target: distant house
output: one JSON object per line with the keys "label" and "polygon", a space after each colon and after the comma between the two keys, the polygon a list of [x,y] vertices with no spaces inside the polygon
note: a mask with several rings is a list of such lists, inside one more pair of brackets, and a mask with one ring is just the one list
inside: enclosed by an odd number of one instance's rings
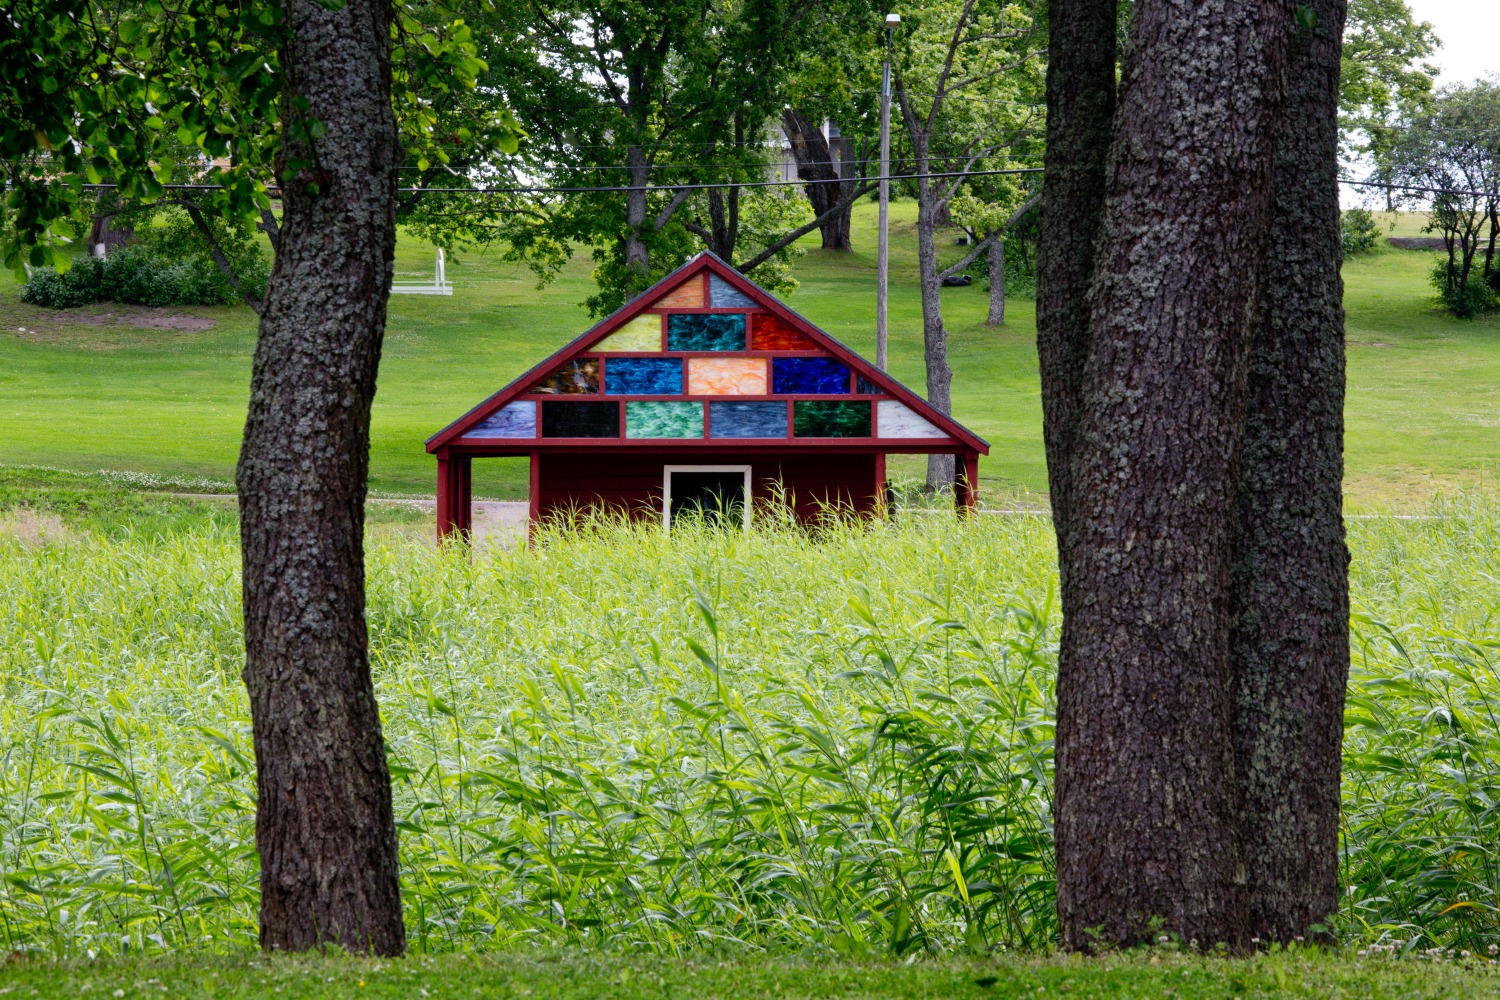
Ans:
{"label": "distant house", "polygon": [[426,449],[438,458],[438,535],[470,531],[472,461],[488,457],[519,456],[530,459],[530,515],[533,521],[584,509],[612,510],[669,523],[687,509],[743,518],[748,525],[755,505],[781,496],[801,519],[812,519],[830,506],[867,515],[881,510],[886,493],[886,455],[894,453],[949,453],[959,458],[956,502],[962,509],[974,507],[978,457],[989,452],[987,443],[709,253],[704,252],[429,439]]}
{"label": "distant house", "polygon": [[[774,181],[795,181],[799,179],[797,162],[793,152],[792,145],[783,125],[778,122],[771,129],[770,144],[772,151],[766,178]],[[829,145],[832,167],[835,174],[842,177],[842,166],[847,138],[842,135],[837,125],[825,119],[821,131]]]}

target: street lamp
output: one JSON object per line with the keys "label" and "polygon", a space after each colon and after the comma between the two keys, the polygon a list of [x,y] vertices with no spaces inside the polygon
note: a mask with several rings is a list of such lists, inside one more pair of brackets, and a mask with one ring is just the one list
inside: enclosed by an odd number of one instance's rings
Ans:
{"label": "street lamp", "polygon": [[876,366],[883,371],[887,368],[888,329],[887,325],[889,248],[888,237],[889,211],[891,66],[894,32],[901,22],[900,14],[886,13],[884,21],[886,36],[886,56],[883,66],[881,103],[879,206],[877,283]]}

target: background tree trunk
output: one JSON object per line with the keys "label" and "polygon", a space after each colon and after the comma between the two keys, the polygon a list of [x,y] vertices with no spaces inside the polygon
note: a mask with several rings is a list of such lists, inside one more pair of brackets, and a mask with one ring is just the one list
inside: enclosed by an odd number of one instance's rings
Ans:
{"label": "background tree trunk", "polygon": [[[952,372],[947,359],[946,331],[941,312],[941,285],[935,241],[938,209],[934,182],[924,176],[918,180],[918,257],[922,312],[927,401],[941,413],[951,415],[951,392]],[[952,488],[955,477],[955,459],[953,455],[934,454],[928,456],[926,491],[933,492]],[[926,136],[912,129],[914,162],[917,174],[927,175],[929,163]]]}
{"label": "background tree trunk", "polygon": [[241,514],[246,665],[257,766],[257,842],[261,863],[260,942],[266,950],[300,951],[331,942],[351,951],[395,955],[405,950],[390,781],[368,660],[362,543],[370,419],[392,270],[399,149],[390,91],[389,5],[381,0],[347,0],[337,11],[308,0],[291,0],[292,40],[284,53],[286,104],[303,97],[308,115],[328,128],[312,150],[288,129],[278,170],[285,212],[254,359],[249,410],[237,476]]}
{"label": "background tree trunk", "polygon": [[[795,160],[799,180],[820,182],[807,184],[805,190],[815,216],[821,216],[839,204],[853,188],[855,183],[852,172],[841,175],[835,167],[830,146],[820,126],[789,106],[782,111],[782,124]],[[824,250],[847,251],[852,249],[850,237],[852,206],[834,213],[819,226]],[[844,161],[852,168],[852,156],[845,155]],[[849,143],[844,142],[846,154]]]}
{"label": "background tree trunk", "polygon": [[1231,652],[1237,682],[1235,748],[1242,803],[1245,856],[1248,864],[1250,932],[1265,942],[1293,940],[1336,913],[1338,903],[1338,831],[1344,698],[1349,665],[1347,552],[1341,506],[1343,414],[1345,380],[1338,185],[1338,84],[1346,0],[1314,0],[1314,28],[1298,28],[1293,41],[1286,112],[1280,130],[1274,182],[1274,208],[1251,346],[1243,452],[1236,515],[1235,610]]}
{"label": "background tree trunk", "polygon": [[987,252],[990,284],[989,297],[988,325],[993,326],[1004,325],[1005,321],[1006,290],[1005,285],[1005,260],[1003,232],[994,234]]}
{"label": "background tree trunk", "polygon": [[1120,93],[1090,305],[1090,339],[1071,467],[1068,565],[1058,685],[1056,820],[1059,912],[1065,946],[1137,942],[1162,929],[1205,945],[1246,943],[1246,867],[1240,840],[1233,743],[1233,694],[1229,671],[1231,547],[1251,316],[1270,213],[1270,187],[1293,7],[1279,0],[1142,0],[1135,8]]}

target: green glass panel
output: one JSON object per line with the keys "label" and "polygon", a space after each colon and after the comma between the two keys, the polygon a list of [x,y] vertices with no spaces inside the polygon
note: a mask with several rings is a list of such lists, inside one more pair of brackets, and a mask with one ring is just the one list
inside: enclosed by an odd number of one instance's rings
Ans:
{"label": "green glass panel", "polygon": [[698,402],[639,401],[626,403],[626,438],[701,438],[703,434],[703,413],[702,404]]}
{"label": "green glass panel", "polygon": [[794,436],[799,438],[810,437],[840,438],[849,437],[869,437],[871,432],[871,410],[869,401],[821,401],[799,400],[794,403]]}

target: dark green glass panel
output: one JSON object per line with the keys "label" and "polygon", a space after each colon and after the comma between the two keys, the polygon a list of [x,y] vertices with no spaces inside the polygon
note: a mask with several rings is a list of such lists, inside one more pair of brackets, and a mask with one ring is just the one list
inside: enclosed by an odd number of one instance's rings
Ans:
{"label": "dark green glass panel", "polygon": [[542,403],[543,438],[571,437],[584,438],[614,438],[619,436],[619,404],[612,402],[580,402],[548,401]]}
{"label": "dark green glass panel", "polygon": [[819,401],[799,400],[794,403],[794,436],[799,438],[810,437],[838,438],[855,437],[869,437],[871,433],[871,404],[868,400],[850,401]]}

